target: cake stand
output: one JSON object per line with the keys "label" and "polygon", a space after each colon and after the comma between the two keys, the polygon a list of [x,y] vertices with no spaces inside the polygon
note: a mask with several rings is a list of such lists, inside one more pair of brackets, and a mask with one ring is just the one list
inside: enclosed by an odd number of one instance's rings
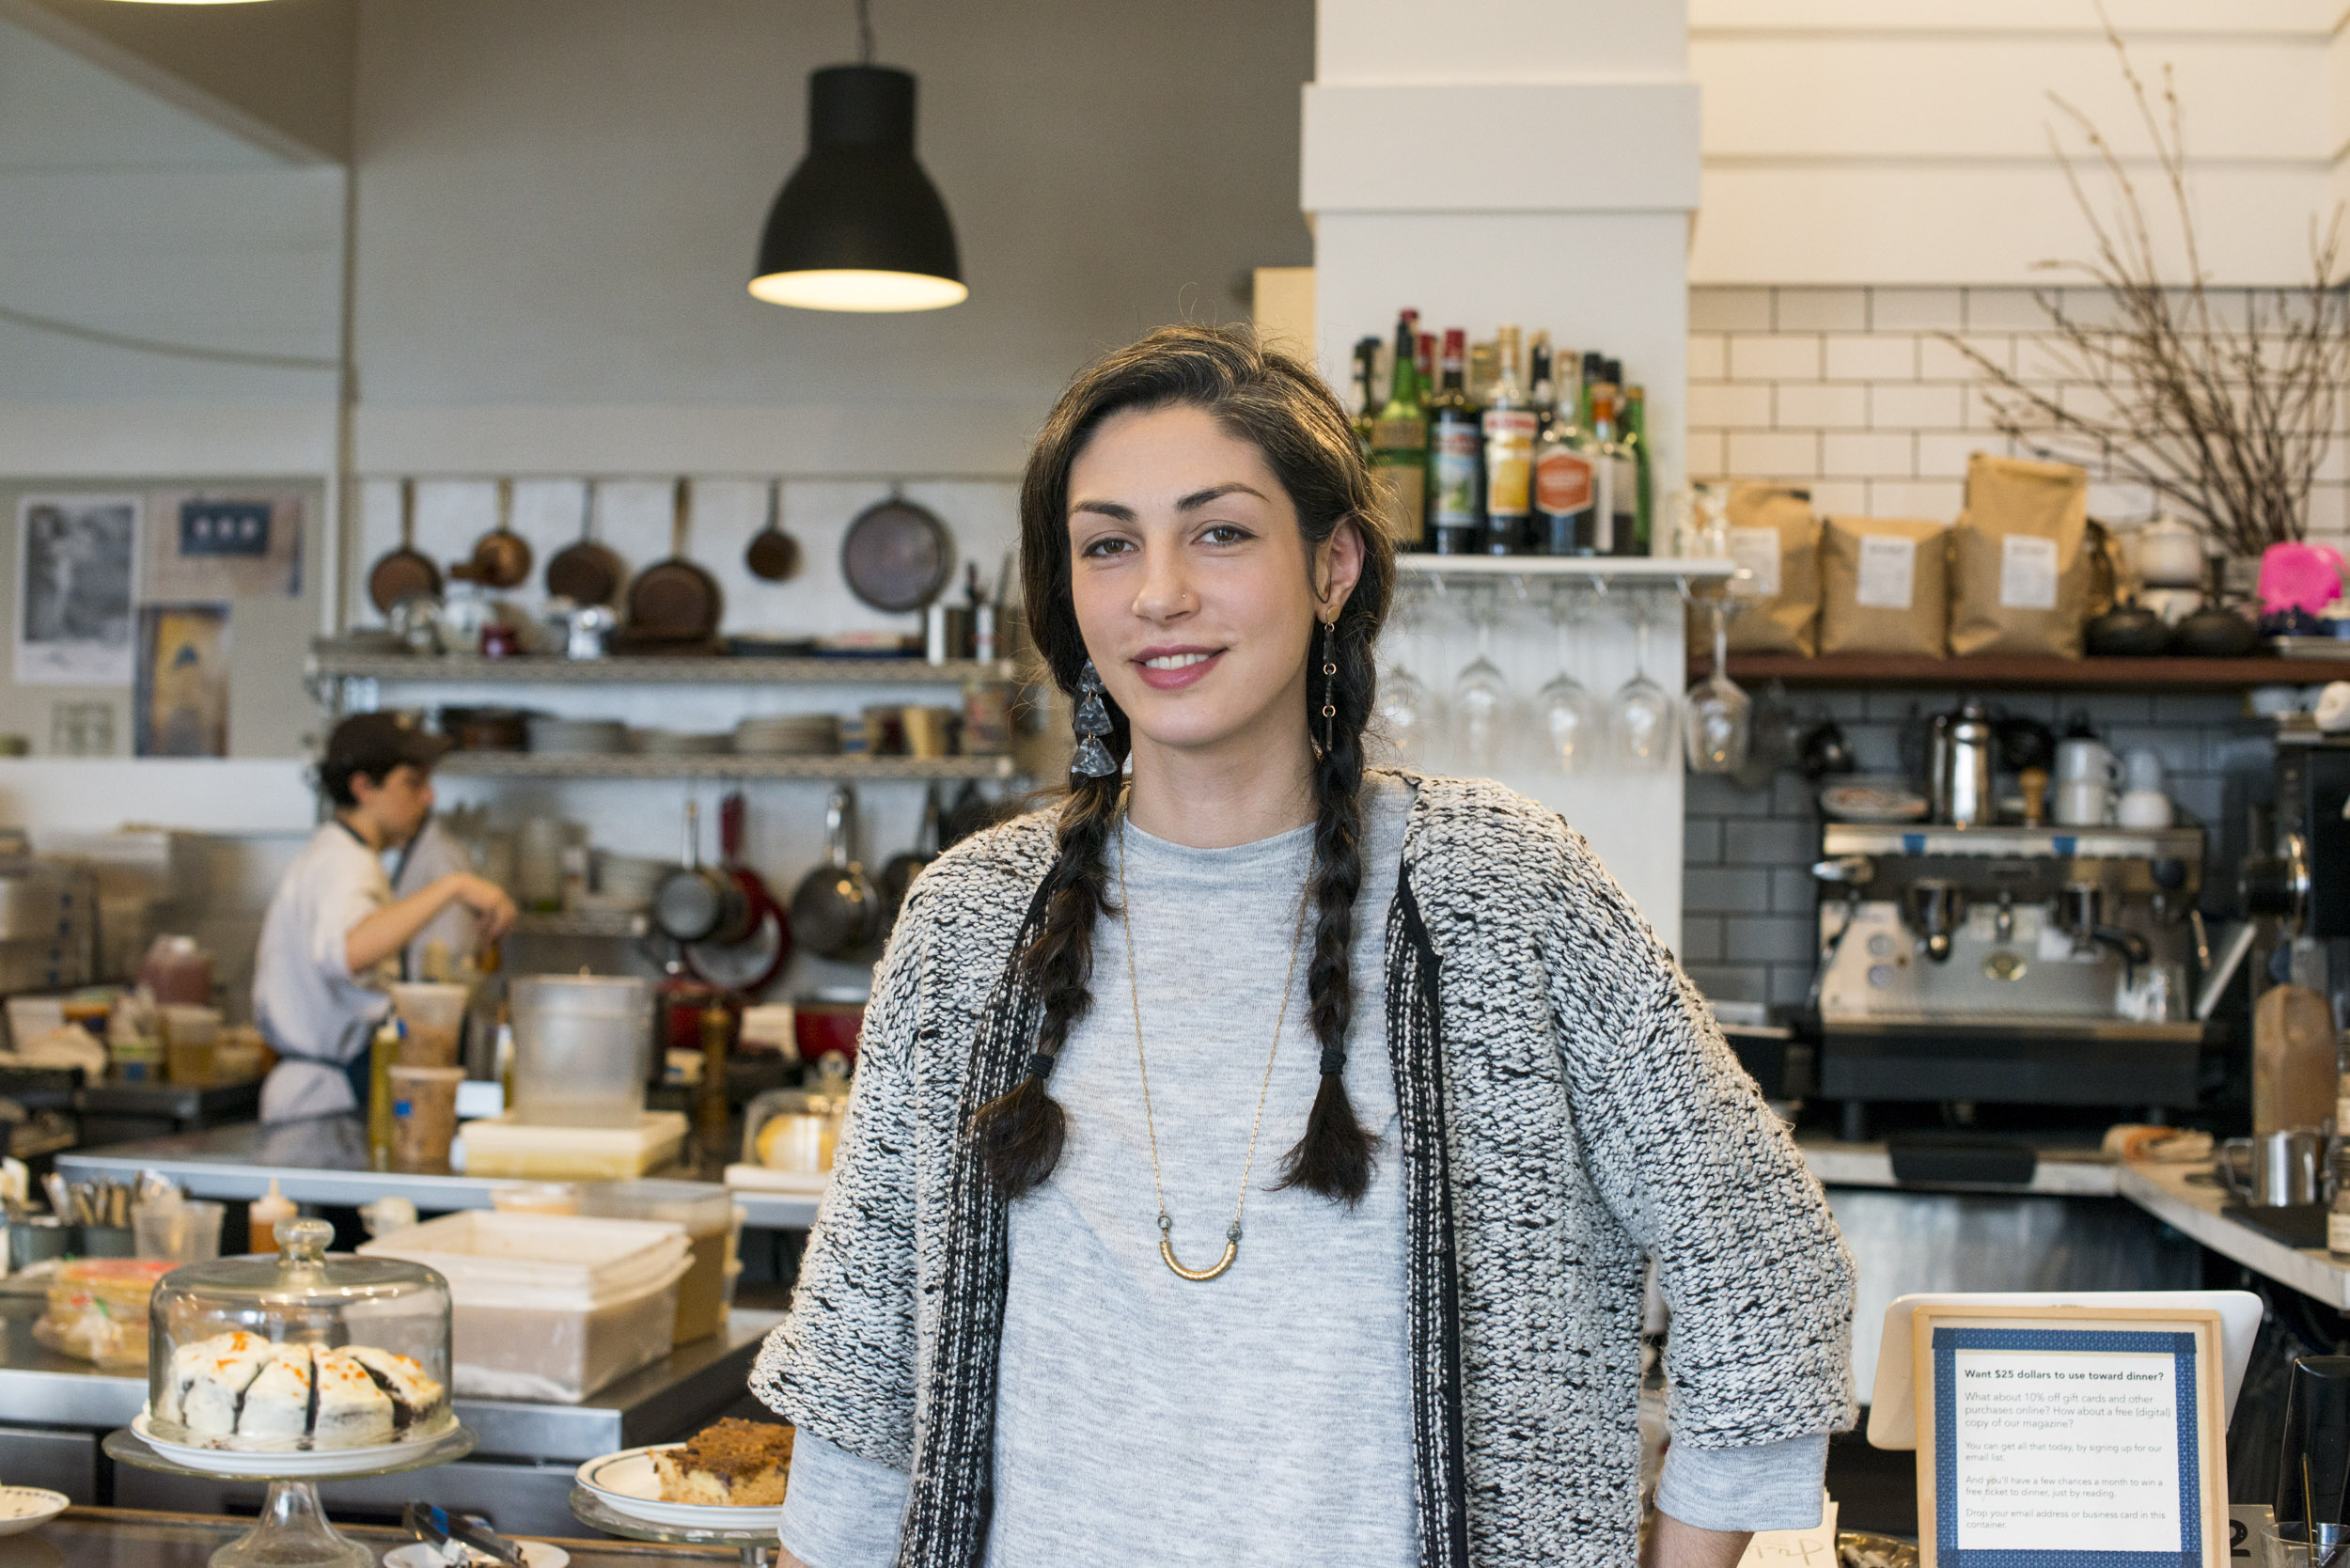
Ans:
{"label": "cake stand", "polygon": [[580,1521],[610,1534],[628,1539],[660,1544],[735,1546],[739,1551],[742,1568],[773,1568],[779,1544],[776,1530],[771,1526],[754,1529],[702,1529],[659,1525],[625,1514],[612,1508],[583,1486],[574,1484],[569,1498],[572,1511]]}
{"label": "cake stand", "polygon": [[206,1479],[267,1482],[269,1487],[253,1530],[212,1554],[211,1568],[374,1568],[376,1558],[371,1548],[337,1535],[330,1526],[314,1486],[317,1481],[367,1479],[436,1466],[470,1454],[478,1439],[471,1430],[458,1424],[437,1439],[413,1444],[411,1452],[377,1456],[351,1467],[290,1479],[271,1473],[269,1454],[242,1455],[222,1450],[220,1465],[188,1466],[167,1457],[129,1429],[114,1431],[103,1440],[103,1450],[113,1459],[156,1472]]}

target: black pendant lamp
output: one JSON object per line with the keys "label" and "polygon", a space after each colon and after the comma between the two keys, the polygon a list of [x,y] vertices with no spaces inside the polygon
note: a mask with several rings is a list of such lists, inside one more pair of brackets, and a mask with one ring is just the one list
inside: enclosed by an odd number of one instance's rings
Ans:
{"label": "black pendant lamp", "polygon": [[781,189],[767,217],[750,293],[766,302],[803,308],[874,312],[926,310],[956,305],[966,297],[952,225],[945,205],[915,156],[916,79],[909,71],[871,64],[872,39],[864,0],[858,2],[862,64],[818,69],[810,76],[808,145],[805,158]]}

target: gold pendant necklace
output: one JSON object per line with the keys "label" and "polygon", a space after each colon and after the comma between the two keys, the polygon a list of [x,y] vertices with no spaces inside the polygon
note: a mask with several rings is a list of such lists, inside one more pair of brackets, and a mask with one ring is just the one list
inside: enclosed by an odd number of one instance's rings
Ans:
{"label": "gold pendant necklace", "polygon": [[1222,1277],[1234,1263],[1242,1233],[1241,1222],[1265,1104],[1286,1019],[1303,933],[1308,899],[1303,889],[1273,1043],[1261,1089],[1240,1189],[1221,1256],[1215,1263],[1204,1269],[1191,1269],[1179,1261],[1171,1245],[1171,1219],[1167,1211],[1148,1076],[1132,924],[1132,906],[1125,873],[1127,846],[1123,815],[1120,822],[1119,862],[1121,928],[1124,935],[1139,1069],[1146,1113],[1146,1129],[1152,1164],[1154,1193],[1158,1203],[1159,1254],[1171,1272],[1187,1281],[1203,1282]]}

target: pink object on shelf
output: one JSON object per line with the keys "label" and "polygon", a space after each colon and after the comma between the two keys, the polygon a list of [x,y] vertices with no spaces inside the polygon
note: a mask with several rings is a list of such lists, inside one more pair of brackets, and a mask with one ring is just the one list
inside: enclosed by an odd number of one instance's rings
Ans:
{"label": "pink object on shelf", "polygon": [[2281,542],[2269,546],[2262,556],[2257,588],[2265,612],[2272,615],[2296,609],[2315,616],[2342,596],[2343,557],[2333,547],[2301,542]]}

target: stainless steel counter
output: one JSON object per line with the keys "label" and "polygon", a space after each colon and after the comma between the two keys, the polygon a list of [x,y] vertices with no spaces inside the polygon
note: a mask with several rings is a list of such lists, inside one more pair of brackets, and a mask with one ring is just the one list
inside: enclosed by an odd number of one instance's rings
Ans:
{"label": "stainless steel counter", "polygon": [[[56,1168],[73,1182],[107,1177],[125,1182],[146,1168],[166,1172],[194,1197],[249,1200],[264,1194],[274,1178],[286,1197],[297,1202],[354,1207],[389,1196],[404,1197],[425,1214],[491,1207],[493,1191],[520,1183],[486,1177],[390,1173],[371,1169],[362,1118],[347,1115],[269,1124],[248,1122],[136,1142],[67,1152],[56,1156]],[[813,1197],[737,1191],[733,1194],[751,1229],[801,1230],[812,1223],[818,1201]]]}
{"label": "stainless steel counter", "polygon": [[[735,1310],[723,1332],[674,1348],[668,1356],[574,1405],[464,1399],[455,1401],[457,1417],[478,1435],[476,1458],[578,1462],[624,1448],[668,1439],[722,1410],[744,1393],[758,1345],[782,1314]],[[0,1295],[0,1412],[8,1420],[104,1431],[126,1425],[141,1410],[147,1395],[146,1372],[114,1373],[47,1349],[29,1331],[44,1307],[40,1295]]]}

